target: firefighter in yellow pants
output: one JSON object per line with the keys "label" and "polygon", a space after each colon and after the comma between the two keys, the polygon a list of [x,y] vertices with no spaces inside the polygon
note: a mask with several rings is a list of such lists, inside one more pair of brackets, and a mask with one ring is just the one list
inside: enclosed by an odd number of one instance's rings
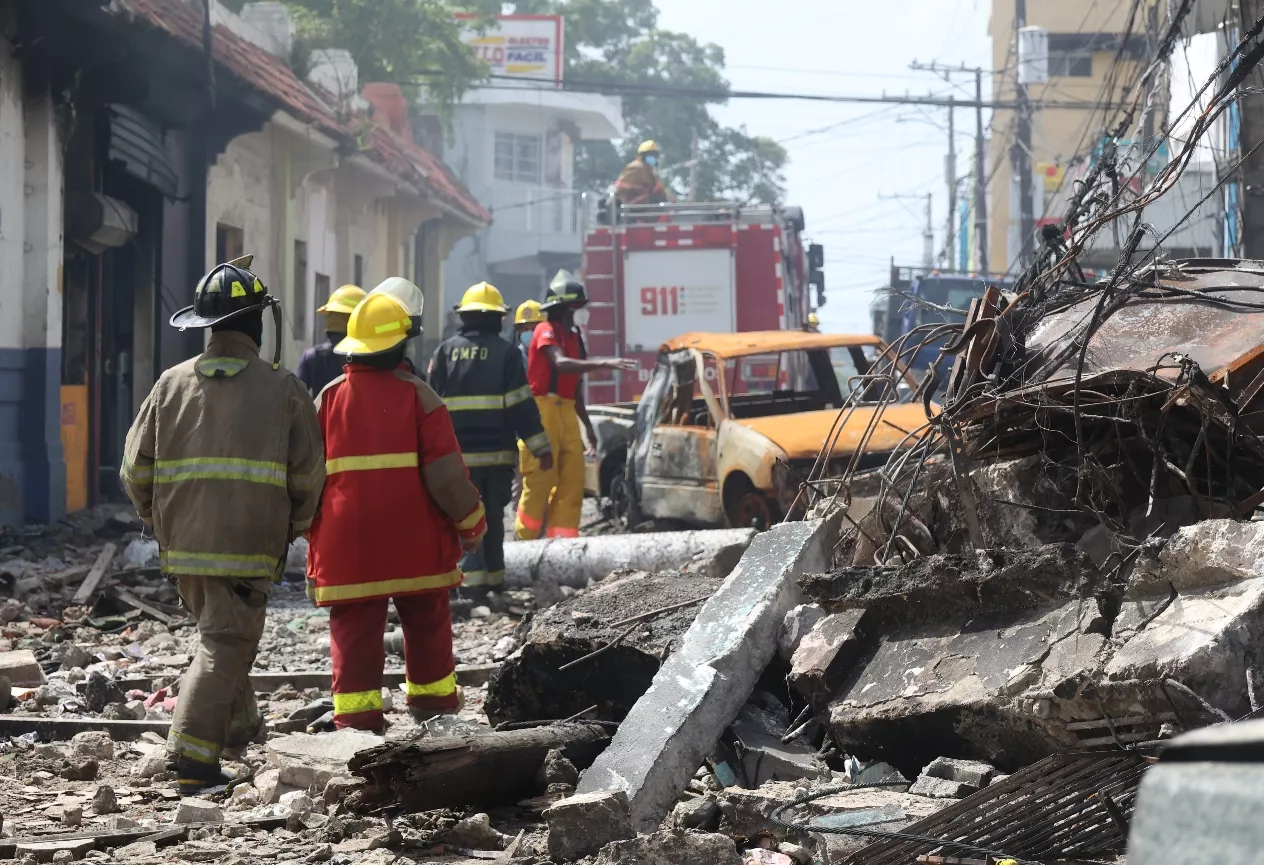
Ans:
{"label": "firefighter in yellow pants", "polygon": [[588,302],[583,285],[560,274],[551,285],[541,309],[548,319],[536,327],[528,353],[528,382],[540,412],[541,420],[554,457],[553,467],[546,472],[529,450],[519,443],[520,464],[523,477],[523,490],[516,517],[516,534],[519,539],[534,539],[540,536],[547,522],[548,537],[578,537],[585,473],[584,445],[580,433],[581,421],[588,433],[590,443],[597,440],[583,402],[580,377],[596,369],[626,370],[636,366],[631,359],[587,358],[583,340],[574,323],[574,312]]}

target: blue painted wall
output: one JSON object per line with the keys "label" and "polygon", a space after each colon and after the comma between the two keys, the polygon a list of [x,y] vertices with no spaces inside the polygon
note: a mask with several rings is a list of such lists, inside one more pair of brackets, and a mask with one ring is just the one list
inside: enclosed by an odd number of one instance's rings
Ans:
{"label": "blue painted wall", "polygon": [[66,470],[60,435],[60,401],[61,348],[28,349],[0,348],[0,524],[19,525],[25,522],[52,523],[65,515],[66,491]]}

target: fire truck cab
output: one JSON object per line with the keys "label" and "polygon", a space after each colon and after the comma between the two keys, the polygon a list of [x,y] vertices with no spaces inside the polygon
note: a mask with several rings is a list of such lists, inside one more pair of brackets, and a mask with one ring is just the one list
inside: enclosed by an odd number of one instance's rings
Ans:
{"label": "fire truck cab", "polygon": [[585,233],[581,276],[589,295],[588,318],[582,328],[590,355],[635,358],[640,366],[627,372],[601,371],[586,376],[588,404],[617,403],[639,399],[653,371],[659,345],[692,330],[723,333],[803,329],[813,305],[810,290],[816,288],[815,306],[824,305],[823,246],[805,243],[803,210],[795,207],[746,206],[730,203],[679,203],[621,206],[599,214]]}

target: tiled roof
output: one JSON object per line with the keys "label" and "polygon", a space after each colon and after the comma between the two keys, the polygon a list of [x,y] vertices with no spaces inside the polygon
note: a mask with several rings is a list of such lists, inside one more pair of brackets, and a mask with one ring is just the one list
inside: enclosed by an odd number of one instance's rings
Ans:
{"label": "tiled roof", "polygon": [[[218,74],[228,73],[278,103],[278,107],[300,120],[315,126],[353,148],[356,136],[351,125],[340,120],[332,105],[332,96],[302,82],[282,60],[221,25],[216,25],[213,44]],[[449,168],[431,152],[413,142],[405,141],[375,124],[365,154],[427,194],[433,195],[475,222],[490,223],[491,215],[451,173]],[[131,11],[134,20],[166,34],[187,46],[202,49],[203,13],[185,0],[124,0],[115,6]]]}

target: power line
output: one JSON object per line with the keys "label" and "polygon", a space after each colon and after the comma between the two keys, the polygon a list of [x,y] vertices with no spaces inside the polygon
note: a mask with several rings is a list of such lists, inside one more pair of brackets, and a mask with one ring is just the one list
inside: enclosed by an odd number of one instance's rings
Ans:
{"label": "power line", "polygon": [[[846,104],[923,105],[927,106],[1013,110],[1019,106],[1017,102],[966,100],[932,95],[922,96],[858,95],[730,90],[686,86],[569,79],[563,82],[561,87],[531,77],[493,74],[489,78],[496,81],[522,82],[518,84],[471,84],[468,89],[529,91],[594,93],[613,96],[641,96],[690,99],[707,102],[723,102],[735,99],[792,100]],[[1095,103],[1078,101],[1043,102],[1042,108],[1081,111],[1095,107]],[[449,74],[440,70],[429,70],[418,73],[423,81]]]}

